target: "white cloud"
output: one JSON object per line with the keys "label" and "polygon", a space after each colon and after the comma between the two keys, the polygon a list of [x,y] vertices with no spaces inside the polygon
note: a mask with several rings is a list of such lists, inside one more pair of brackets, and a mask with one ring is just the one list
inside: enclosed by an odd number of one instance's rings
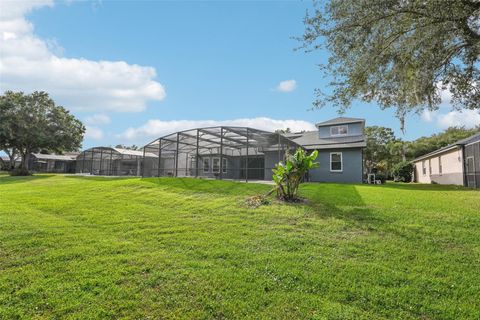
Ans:
{"label": "white cloud", "polygon": [[291,92],[295,90],[297,86],[296,80],[292,80],[294,79],[290,80],[281,81],[276,88],[277,91],[284,92]]}
{"label": "white cloud", "polygon": [[130,141],[142,142],[169,134],[184,130],[202,127],[217,126],[241,126],[254,128],[269,131],[274,131],[278,129],[283,129],[290,128],[292,132],[296,132],[304,130],[316,130],[316,127],[310,122],[299,120],[277,120],[265,117],[260,117],[256,118],[248,118],[219,121],[213,120],[180,120],[164,121],[156,119],[151,119],[141,126],[137,128],[130,127],[117,137]]}
{"label": "white cloud", "polygon": [[98,140],[103,138],[104,135],[102,130],[100,128],[92,126],[86,126],[85,138],[90,139]]}
{"label": "white cloud", "polygon": [[124,112],[144,110],[148,101],[153,100],[163,100],[166,94],[163,86],[155,80],[156,72],[154,68],[136,65],[121,61],[94,61],[82,58],[67,58],[62,56],[63,48],[53,39],[42,39],[35,35],[33,25],[24,17],[27,13],[40,7],[53,6],[53,1],[0,1],[0,8],[0,87],[0,91],[10,90],[30,92],[37,90],[43,90],[49,92],[56,101],[70,109],[88,111],[103,111],[107,110]]}
{"label": "white cloud", "polygon": [[446,128],[454,126],[464,126],[468,128],[472,128],[476,126],[480,125],[480,115],[479,111],[475,110],[464,110],[460,111],[452,111],[445,114],[439,114],[437,117],[437,122],[438,126],[442,128]]}
{"label": "white cloud", "polygon": [[436,114],[435,113],[435,112],[425,109],[422,113],[420,118],[426,122],[431,122],[433,121]]}
{"label": "white cloud", "polygon": [[[454,126],[463,126],[467,128],[472,128],[476,126],[480,125],[480,112],[476,110],[458,110],[450,111],[445,113],[445,108],[442,108],[438,111],[432,111],[424,110],[420,116],[424,122],[435,123],[436,126],[442,129]],[[442,110],[444,111],[442,114]]]}
{"label": "white cloud", "polygon": [[85,119],[85,123],[89,124],[90,125],[100,125],[107,124],[111,122],[111,120],[109,116],[105,114],[95,114],[86,118]]}

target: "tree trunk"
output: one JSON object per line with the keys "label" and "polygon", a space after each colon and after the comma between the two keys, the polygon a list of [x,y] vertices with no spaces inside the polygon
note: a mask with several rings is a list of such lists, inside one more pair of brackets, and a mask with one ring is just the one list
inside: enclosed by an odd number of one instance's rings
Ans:
{"label": "tree trunk", "polygon": [[29,169],[29,160],[30,156],[29,152],[26,152],[24,156],[22,158],[22,169],[26,171],[30,170]]}
{"label": "tree trunk", "polygon": [[21,157],[22,155],[20,170],[19,174],[22,175],[29,175],[29,167],[30,151],[28,150],[24,151],[26,152],[21,152]]}
{"label": "tree trunk", "polygon": [[10,170],[14,170],[15,168],[15,163],[17,152],[16,153],[15,148],[13,148],[11,152],[7,152],[7,154],[9,157],[9,168]]}

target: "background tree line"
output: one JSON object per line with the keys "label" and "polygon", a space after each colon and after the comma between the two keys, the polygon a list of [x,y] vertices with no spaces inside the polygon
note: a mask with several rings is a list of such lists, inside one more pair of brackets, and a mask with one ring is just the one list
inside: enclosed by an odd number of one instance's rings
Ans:
{"label": "background tree line", "polygon": [[480,132],[480,125],[475,128],[469,129],[462,127],[451,127],[439,133],[426,137],[421,137],[412,141],[405,141],[396,137],[392,129],[379,126],[370,126],[365,128],[365,133],[367,142],[367,146],[364,151],[365,169],[366,173],[376,173],[385,176],[385,178],[392,178],[395,166],[399,164],[408,162],[420,156],[431,152],[465,138]]}

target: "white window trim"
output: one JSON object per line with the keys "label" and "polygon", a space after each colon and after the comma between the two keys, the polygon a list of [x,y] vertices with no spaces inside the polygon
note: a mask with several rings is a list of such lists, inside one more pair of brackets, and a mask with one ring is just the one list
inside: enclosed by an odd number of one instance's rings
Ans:
{"label": "white window trim", "polygon": [[[334,126],[330,127],[330,135],[333,136],[344,136],[348,135],[348,125],[337,125],[339,126]],[[339,128],[341,127],[345,127],[346,129],[346,133],[334,134],[332,133],[334,132],[332,132],[334,128]]]}
{"label": "white window trim", "polygon": [[227,162],[228,164],[227,158],[222,158],[222,173],[227,173]]}
{"label": "white window trim", "polygon": [[[205,173],[209,173],[210,171],[210,158],[206,157],[208,158],[203,158],[203,172]],[[205,168],[205,160],[207,160],[208,164],[207,168],[206,166]]]}
{"label": "white window trim", "polygon": [[[212,173],[220,173],[220,158],[218,157],[213,157],[212,160]],[[218,171],[215,171],[214,168],[214,164],[215,160],[218,160],[219,164],[218,167]]]}
{"label": "white window trim", "polygon": [[[330,172],[343,172],[343,153],[341,152],[331,152],[330,155],[330,162],[329,166]],[[333,170],[332,167],[332,155],[334,155],[335,154],[340,155],[340,159],[341,169],[339,170]]]}

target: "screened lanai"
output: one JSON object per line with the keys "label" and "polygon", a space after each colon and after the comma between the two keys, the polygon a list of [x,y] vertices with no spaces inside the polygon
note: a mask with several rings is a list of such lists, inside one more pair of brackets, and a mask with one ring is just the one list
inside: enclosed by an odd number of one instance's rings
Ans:
{"label": "screened lanai", "polygon": [[117,176],[141,176],[142,174],[144,157],[148,160],[148,157],[158,157],[154,154],[145,153],[142,151],[119,148],[105,147],[95,147],[83,151],[76,159],[76,173],[81,173],[94,175]]}
{"label": "screened lanai", "polygon": [[144,161],[143,176],[148,177],[157,176],[192,177],[201,177],[222,179],[249,180],[271,180],[272,170],[275,164],[283,160],[286,150],[295,150],[299,145],[278,133],[273,133],[245,127],[237,127],[223,126],[219,127],[198,128],[174,133],[155,140],[144,147],[145,156]]}

